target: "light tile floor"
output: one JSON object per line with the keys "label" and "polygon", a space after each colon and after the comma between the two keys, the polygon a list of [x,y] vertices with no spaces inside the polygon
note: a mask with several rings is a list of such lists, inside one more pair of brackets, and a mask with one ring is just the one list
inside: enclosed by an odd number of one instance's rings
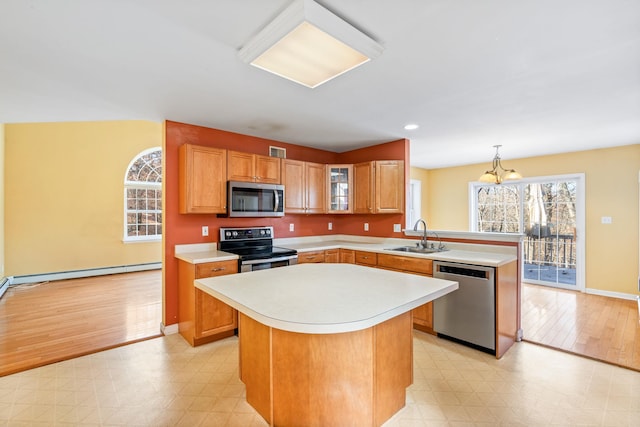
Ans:
{"label": "light tile floor", "polygon": [[[244,387],[238,378],[238,342],[236,337],[192,349],[178,334],[133,344],[0,378],[0,426],[266,426],[265,421],[244,401]],[[544,426],[549,425],[640,426],[640,373],[527,343],[517,343],[500,361],[484,353],[419,332],[414,332],[414,383],[407,391],[407,406],[388,421],[384,426]]]}

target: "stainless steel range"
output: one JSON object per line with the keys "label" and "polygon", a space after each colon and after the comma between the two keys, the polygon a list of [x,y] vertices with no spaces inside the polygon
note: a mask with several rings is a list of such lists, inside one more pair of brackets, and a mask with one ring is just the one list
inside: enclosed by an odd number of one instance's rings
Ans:
{"label": "stainless steel range", "polygon": [[219,250],[232,253],[239,255],[239,271],[244,272],[286,266],[298,263],[297,262],[298,257],[297,250],[273,246],[273,227],[267,227],[231,228],[220,228],[220,241]]}

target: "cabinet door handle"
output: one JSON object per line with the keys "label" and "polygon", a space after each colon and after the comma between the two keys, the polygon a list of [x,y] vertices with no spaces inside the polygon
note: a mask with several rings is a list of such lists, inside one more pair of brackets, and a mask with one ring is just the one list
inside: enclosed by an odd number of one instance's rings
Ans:
{"label": "cabinet door handle", "polygon": [[210,271],[215,272],[223,271],[227,268],[223,267],[216,267],[218,268],[214,268]]}

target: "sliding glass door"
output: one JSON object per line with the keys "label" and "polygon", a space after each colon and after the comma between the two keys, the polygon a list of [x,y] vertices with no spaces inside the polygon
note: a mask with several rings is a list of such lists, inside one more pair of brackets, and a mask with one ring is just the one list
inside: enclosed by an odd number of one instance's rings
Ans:
{"label": "sliding glass door", "polygon": [[471,183],[471,229],[475,231],[488,232],[523,233],[525,236],[522,249],[523,267],[523,282],[539,284],[568,289],[584,290],[582,255],[582,227],[584,215],[583,175],[571,176],[532,178],[511,184],[491,185],[476,183]]}

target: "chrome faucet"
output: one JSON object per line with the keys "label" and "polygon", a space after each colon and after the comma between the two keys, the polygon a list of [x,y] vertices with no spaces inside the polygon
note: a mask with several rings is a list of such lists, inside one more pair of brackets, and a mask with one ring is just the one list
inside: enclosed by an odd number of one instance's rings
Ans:
{"label": "chrome faucet", "polygon": [[426,222],[422,219],[418,219],[414,225],[414,231],[418,231],[418,226],[421,222],[423,226],[423,236],[418,246],[422,246],[423,248],[427,248],[427,226]]}
{"label": "chrome faucet", "polygon": [[[426,222],[422,219],[418,219],[414,225],[413,231],[418,231],[418,226],[421,222],[423,226],[423,235],[421,241],[416,245],[425,249],[428,249],[428,230]],[[438,240],[438,245],[437,250],[440,251],[445,250],[445,246],[440,239],[438,235],[434,230],[432,232]],[[431,244],[431,249],[435,248],[433,244]]]}

